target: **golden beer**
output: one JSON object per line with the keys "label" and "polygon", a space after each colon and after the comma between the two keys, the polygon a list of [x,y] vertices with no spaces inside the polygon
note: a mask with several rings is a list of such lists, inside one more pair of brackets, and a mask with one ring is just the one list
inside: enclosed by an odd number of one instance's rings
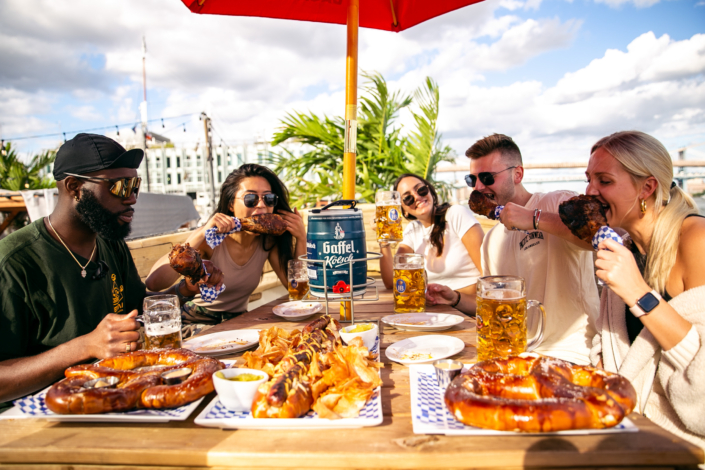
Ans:
{"label": "golden beer", "polygon": [[179,328],[178,330],[167,334],[159,335],[152,335],[145,333],[145,349],[179,349],[181,348],[182,342],[181,330]]}
{"label": "golden beer", "polygon": [[397,242],[403,240],[403,232],[401,220],[401,204],[387,204],[385,205],[377,205],[375,218],[377,230],[377,237],[378,241],[382,241]]}
{"label": "golden beer", "polygon": [[527,302],[525,296],[519,291],[507,289],[498,289],[486,292],[481,296],[477,296],[477,312],[476,316],[477,328],[477,352],[479,361],[485,360],[497,357],[505,357],[525,352],[527,347],[527,329],[526,320]]}
{"label": "golden beer", "polygon": [[288,285],[289,300],[293,301],[297,301],[301,300],[306,297],[306,296],[309,291],[309,283],[308,279],[300,280],[290,279]]}
{"label": "golden beer", "polygon": [[425,291],[426,287],[426,277],[424,268],[399,268],[395,267],[393,275],[394,303],[394,313],[424,312],[426,305]]}

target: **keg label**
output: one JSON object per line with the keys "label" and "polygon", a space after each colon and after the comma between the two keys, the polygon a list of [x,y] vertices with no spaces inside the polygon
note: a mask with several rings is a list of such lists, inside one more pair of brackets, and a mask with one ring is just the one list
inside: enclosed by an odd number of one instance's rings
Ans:
{"label": "keg label", "polygon": [[391,208],[388,212],[388,217],[391,221],[396,222],[399,218],[399,214],[396,208]]}
{"label": "keg label", "polygon": [[341,227],[339,223],[337,223],[335,229],[334,237],[336,240],[340,240],[344,238],[345,237],[345,233]]}
{"label": "keg label", "polygon": [[400,279],[398,279],[396,283],[396,290],[398,293],[402,293],[405,292],[406,288],[406,284],[404,280]]}

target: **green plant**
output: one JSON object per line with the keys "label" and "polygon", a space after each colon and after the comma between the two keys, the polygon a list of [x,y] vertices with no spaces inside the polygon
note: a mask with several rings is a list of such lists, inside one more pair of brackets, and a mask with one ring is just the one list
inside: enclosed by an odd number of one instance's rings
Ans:
{"label": "green plant", "polygon": [[52,178],[45,176],[40,176],[41,170],[54,161],[56,151],[46,151],[33,157],[29,164],[26,164],[20,160],[15,150],[9,142],[0,151],[0,188],[8,190],[17,191],[28,189],[42,189],[55,187],[56,183]]}
{"label": "green plant", "polygon": [[[447,195],[450,191],[445,183],[434,181],[433,174],[438,163],[442,161],[452,161],[452,152],[449,146],[443,146],[437,128],[439,108],[439,88],[429,77],[424,86],[418,89],[413,96],[390,91],[384,78],[379,74],[362,73],[366,81],[362,89],[358,122],[356,172],[356,192],[361,200],[373,202],[376,190],[389,189],[400,174],[411,172],[424,176],[438,186],[442,194]],[[272,146],[288,141],[295,141],[310,146],[312,150],[298,157],[288,151],[272,156],[275,169],[287,183],[293,204],[298,207],[314,203],[323,198],[340,199],[342,194],[343,145],[344,141],[344,121],[342,117],[320,117],[312,113],[292,112],[282,120],[282,127],[273,137]],[[402,135],[402,127],[395,125],[401,111],[411,106],[415,97],[420,111],[412,112],[417,128],[408,135]]]}

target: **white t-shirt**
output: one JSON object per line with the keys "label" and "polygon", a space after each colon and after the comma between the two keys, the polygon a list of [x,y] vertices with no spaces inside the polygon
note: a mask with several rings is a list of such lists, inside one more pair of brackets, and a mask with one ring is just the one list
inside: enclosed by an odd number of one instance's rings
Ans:
{"label": "white t-shirt", "polygon": [[[509,231],[500,223],[485,234],[482,247],[482,263],[484,275],[513,275],[522,277],[526,280],[527,300],[536,300],[542,303],[546,311],[546,322],[543,341],[535,351],[583,365],[590,364],[589,353],[595,331],[594,324],[599,312],[599,299],[594,275],[592,252],[583,249],[561,238],[539,231],[532,231],[527,234],[520,231]],[[568,191],[556,191],[544,194],[538,193],[532,195],[525,207],[529,209],[539,209],[557,214],[559,203],[578,194]]]}
{"label": "white t-shirt", "polygon": [[453,205],[446,211],[446,228],[444,234],[444,246],[442,255],[437,257],[437,250],[430,242],[430,236],[434,225],[424,228],[420,221],[415,220],[408,224],[404,231],[402,244],[409,246],[416,253],[423,254],[429,283],[436,283],[445,285],[454,290],[475,284],[480,272],[471,259],[467,250],[462,242],[462,238],[471,227],[478,223],[469,208],[461,205]]}

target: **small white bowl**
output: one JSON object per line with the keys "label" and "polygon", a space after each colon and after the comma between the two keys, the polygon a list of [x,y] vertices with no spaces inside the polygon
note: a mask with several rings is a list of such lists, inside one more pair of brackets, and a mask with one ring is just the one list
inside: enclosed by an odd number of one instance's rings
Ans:
{"label": "small white bowl", "polygon": [[216,376],[217,372],[213,374],[213,382],[220,401],[227,409],[235,411],[250,412],[256,391],[260,384],[268,380],[268,376],[265,372],[253,369],[241,368],[230,368],[219,371],[228,378],[247,373],[261,376],[261,380],[251,381],[232,381],[220,378]]}
{"label": "small white bowl", "polygon": [[[361,337],[364,345],[367,349],[371,351],[375,344],[378,333],[378,327],[376,323],[371,323],[362,322],[348,326],[340,330],[340,336],[347,345],[354,337]],[[363,332],[349,333],[348,331],[362,324],[367,324],[372,325],[372,328]]]}

